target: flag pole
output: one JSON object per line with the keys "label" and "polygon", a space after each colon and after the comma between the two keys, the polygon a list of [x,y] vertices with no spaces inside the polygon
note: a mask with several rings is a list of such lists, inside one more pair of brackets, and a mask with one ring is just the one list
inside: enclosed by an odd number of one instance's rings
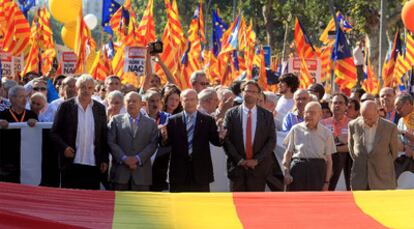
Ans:
{"label": "flag pole", "polygon": [[[339,26],[335,12],[334,5],[332,0],[329,0],[329,8],[334,20],[336,30],[340,29]],[[332,94],[336,92],[337,86],[335,83],[335,74],[333,69],[331,72],[331,92]],[[336,63],[337,62],[333,63],[336,64]]]}

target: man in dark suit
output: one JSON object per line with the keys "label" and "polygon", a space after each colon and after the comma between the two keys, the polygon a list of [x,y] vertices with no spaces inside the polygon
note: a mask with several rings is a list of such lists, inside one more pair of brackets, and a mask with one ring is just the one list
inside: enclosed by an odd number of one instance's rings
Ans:
{"label": "man in dark suit", "polygon": [[97,101],[92,100],[92,96],[94,92],[94,79],[89,75],[84,74],[77,79],[76,86],[78,92],[78,96],[63,102],[57,111],[51,132],[51,136],[60,157],[61,179],[61,186],[67,188],[92,189],[99,189],[100,179],[100,173],[104,173],[108,167],[107,129],[105,107]]}
{"label": "man in dark suit", "polygon": [[274,166],[274,160],[272,160],[273,149],[275,148],[276,136],[275,127],[272,113],[259,106],[256,106],[259,94],[261,91],[260,86],[254,81],[248,81],[243,83],[241,87],[243,98],[243,104],[229,110],[225,116],[224,125],[228,132],[227,137],[224,143],[224,148],[228,158],[227,164],[228,170],[228,176],[230,180],[230,190],[235,192],[246,191],[265,191],[266,179],[272,171],[272,166]]}
{"label": "man in dark suit", "polygon": [[111,171],[111,179],[115,190],[149,191],[149,188],[152,182],[152,178],[151,157],[155,152],[157,144],[158,130],[157,126],[154,120],[140,113],[142,105],[142,100],[140,95],[136,92],[129,92],[124,98],[127,113],[115,116],[110,122],[110,128],[108,134],[108,143],[113,157],[113,161]]}
{"label": "man in dark suit", "polygon": [[196,91],[192,89],[188,89],[181,93],[180,98],[184,111],[170,117],[166,128],[161,129],[163,144],[171,146],[171,151],[169,171],[170,192],[210,192],[209,184],[214,181],[213,170],[209,142],[217,146],[221,146],[221,139],[224,138],[226,131],[222,129],[219,134],[215,120],[210,116],[197,111],[198,100]]}

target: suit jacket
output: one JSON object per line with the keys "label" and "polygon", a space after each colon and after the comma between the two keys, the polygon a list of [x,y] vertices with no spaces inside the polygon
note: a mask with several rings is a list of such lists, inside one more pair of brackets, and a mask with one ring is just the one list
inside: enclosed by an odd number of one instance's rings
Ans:
{"label": "suit jacket", "polygon": [[[152,185],[152,176],[151,157],[154,153],[157,145],[158,129],[154,120],[146,116],[141,114],[137,130],[134,136],[128,114],[121,114],[114,117],[109,124],[108,139],[108,143],[113,159],[111,174],[112,180],[116,183],[123,184],[127,184],[132,176],[132,177],[136,185]],[[137,154],[141,160],[141,163],[136,170],[132,171],[121,160],[122,156],[136,156]]]}
{"label": "suit jacket", "polygon": [[[276,138],[275,125],[272,113],[257,105],[257,123],[255,132],[255,136],[253,144],[253,159],[257,159],[258,163],[257,167],[252,171],[254,174],[263,178],[267,176],[270,171],[273,164],[272,154],[276,143]],[[243,132],[242,119],[243,109],[242,104],[229,110],[226,114],[224,124],[228,131],[224,146],[225,151],[228,157],[227,166],[228,172],[228,176],[230,179],[242,177],[245,171],[245,169],[237,165],[241,159],[246,159],[246,155],[243,138]]]}
{"label": "suit jacket", "polygon": [[169,173],[169,180],[171,184],[185,184],[188,174],[192,174],[196,183],[199,184],[208,184],[214,181],[212,162],[210,151],[210,142],[214,145],[221,146],[220,139],[217,130],[217,126],[214,119],[210,116],[197,111],[197,116],[196,120],[192,146],[193,150],[191,157],[188,154],[187,131],[185,122],[184,111],[170,117],[168,121],[167,129],[168,133],[168,141],[166,144],[171,146],[171,151]]}
{"label": "suit jacket", "polygon": [[366,190],[369,186],[369,189],[375,189],[379,190],[384,189],[396,189],[396,182],[394,166],[394,160],[396,159],[398,152],[398,135],[397,127],[392,123],[384,119],[380,118],[377,126],[373,148],[371,152],[367,152],[364,142],[364,125],[363,118],[359,117],[349,123],[349,133],[348,140],[350,154],[354,161],[351,172],[351,186],[353,190]]}
{"label": "suit jacket", "polygon": [[[76,155],[76,140],[78,121],[78,106],[75,101],[75,97],[68,100],[62,103],[57,111],[51,131],[51,138],[60,156],[61,169],[65,169],[68,165],[72,164],[75,157],[69,159],[69,158],[64,157],[63,152],[69,146],[74,149]],[[95,148],[94,152],[96,165],[98,166],[102,163],[108,163],[107,127],[105,107],[100,103],[94,100],[93,103],[92,109],[95,127],[95,135],[94,144]]]}

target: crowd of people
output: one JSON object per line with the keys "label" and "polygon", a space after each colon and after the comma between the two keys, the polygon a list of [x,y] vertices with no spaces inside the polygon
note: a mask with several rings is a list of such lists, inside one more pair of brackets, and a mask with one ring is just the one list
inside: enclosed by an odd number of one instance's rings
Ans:
{"label": "crowd of people", "polygon": [[[343,170],[347,190],[362,190],[395,189],[398,176],[403,172],[413,170],[414,124],[413,96],[405,92],[398,92],[391,88],[381,88],[379,95],[372,95],[357,86],[349,97],[342,93],[327,94],[322,84],[314,83],[307,89],[299,89],[299,80],[296,75],[288,73],[281,76],[278,85],[278,92],[264,91],[255,80],[235,81],[228,87],[221,85],[212,85],[203,71],[193,72],[190,80],[191,88],[182,90],[172,83],[161,84],[160,77],[151,73],[145,87],[137,88],[129,84],[123,84],[117,75],[108,76],[103,83],[88,75],[70,76],[61,75],[51,79],[29,72],[20,82],[3,78],[0,85],[0,133],[4,151],[0,152],[0,181],[20,182],[15,158],[18,151],[19,133],[14,130],[7,130],[9,123],[26,122],[31,128],[39,122],[53,122],[50,137],[60,173],[60,186],[64,188],[99,189],[101,182],[107,189],[120,190],[188,192],[208,192],[215,176],[225,176],[226,174],[214,174],[210,148],[214,146],[221,147],[227,158],[227,175],[231,191],[265,191],[266,185],[273,191],[310,191],[335,190],[340,176]],[[277,131],[285,132],[283,158],[276,153]],[[53,99],[50,93],[55,90],[59,93]]]}

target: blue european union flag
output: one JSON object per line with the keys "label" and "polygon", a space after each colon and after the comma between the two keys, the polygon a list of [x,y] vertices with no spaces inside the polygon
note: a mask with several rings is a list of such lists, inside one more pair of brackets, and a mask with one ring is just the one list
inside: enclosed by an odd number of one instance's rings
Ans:
{"label": "blue european union flag", "polygon": [[119,3],[114,0],[103,0],[102,15],[102,24],[101,24],[104,29],[104,31],[112,35],[114,33],[109,25],[109,22],[112,17],[115,13],[121,6]]}
{"label": "blue european union flag", "polygon": [[35,7],[35,0],[18,0],[19,4],[19,7],[27,20],[28,15],[28,11],[30,11],[30,10],[34,5]]}
{"label": "blue european union flag", "polygon": [[338,60],[346,59],[347,58],[352,57],[351,49],[350,49],[342,29],[338,28],[336,34],[336,40],[332,54],[331,58],[335,61]]}
{"label": "blue european union flag", "polygon": [[212,13],[213,33],[212,32],[213,44],[213,52],[216,57],[217,57],[220,52],[221,48],[221,39],[223,35],[223,34],[228,28],[228,27],[219,16],[215,10],[213,8]]}

